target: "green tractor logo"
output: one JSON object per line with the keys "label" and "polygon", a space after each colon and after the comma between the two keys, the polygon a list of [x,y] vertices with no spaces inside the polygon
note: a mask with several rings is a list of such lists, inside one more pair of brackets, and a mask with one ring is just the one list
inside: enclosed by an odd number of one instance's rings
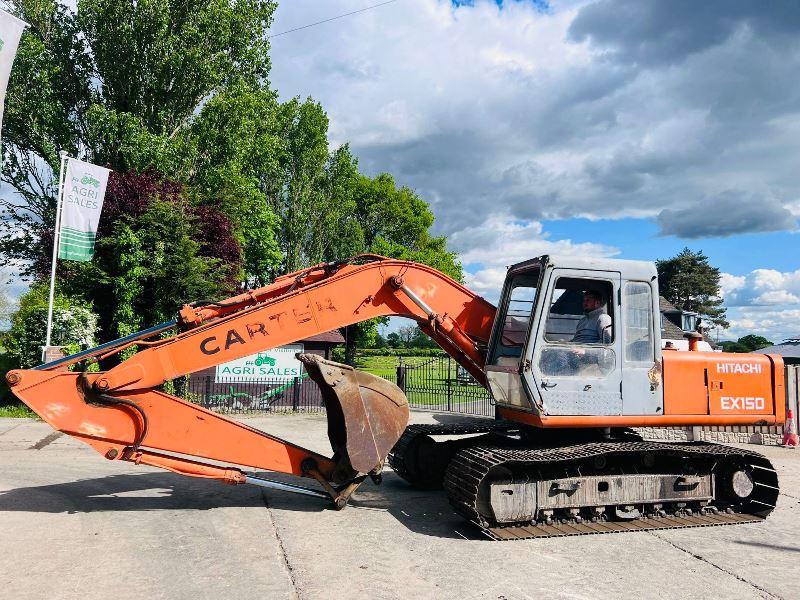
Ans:
{"label": "green tractor logo", "polygon": [[85,185],[90,185],[96,188],[99,188],[99,184],[100,184],[99,180],[95,179],[89,175],[85,174],[84,175],[81,180],[81,183]]}
{"label": "green tractor logo", "polygon": [[256,358],[254,362],[256,366],[268,365],[269,366],[275,366],[276,360],[266,354],[259,353]]}

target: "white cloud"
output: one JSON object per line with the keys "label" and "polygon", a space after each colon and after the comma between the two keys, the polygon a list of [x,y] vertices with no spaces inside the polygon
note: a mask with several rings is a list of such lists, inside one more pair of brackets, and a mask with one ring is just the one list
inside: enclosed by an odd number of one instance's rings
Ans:
{"label": "white cloud", "polygon": [[744,276],[733,276],[729,274],[723,274],[721,284],[724,299],[727,306],[766,306],[800,304],[800,269],[792,272],[782,272],[771,269],[757,269]]}
{"label": "white cloud", "polygon": [[723,333],[726,338],[737,338],[751,333],[761,335],[777,342],[800,333],[800,270],[785,272],[769,269],[756,269],[745,275],[739,276],[723,273],[721,280],[722,293],[727,307],[731,328]]}
{"label": "white cloud", "polygon": [[557,254],[561,255],[607,257],[618,254],[618,250],[611,246],[592,243],[576,243],[568,239],[551,240],[539,222],[514,220],[509,215],[496,215],[481,223],[463,229],[453,234],[449,239],[450,247],[458,252],[460,258],[466,269],[466,282],[469,287],[491,301],[496,301],[499,296],[508,266],[543,254]]}
{"label": "white cloud", "polygon": [[[493,0],[476,0],[473,6],[454,8],[449,0],[405,0],[273,40],[273,81],[283,97],[313,95],[328,109],[336,142],[350,141],[366,172],[389,171],[432,203],[440,232],[456,233],[499,213],[524,221],[581,216],[658,218],[663,232],[692,238],[794,228],[800,209],[800,177],[794,159],[800,149],[798,106],[800,99],[800,41],[798,19],[800,5],[787,5],[779,10],[709,1],[703,9],[667,8],[661,0],[553,1],[549,11],[539,12],[534,2],[505,2],[501,10]],[[281,31],[320,18],[363,8],[361,0],[296,0],[279,4],[274,31]],[[703,219],[694,215],[702,201]]]}
{"label": "white cloud", "polygon": [[729,313],[730,328],[721,334],[721,339],[737,339],[745,335],[752,334],[761,335],[776,343],[780,342],[790,337],[797,337],[800,332],[800,308],[782,308],[774,309],[766,307],[734,307]]}
{"label": "white cloud", "polygon": [[473,273],[465,272],[465,284],[472,290],[491,302],[497,303],[506,275],[506,268],[500,267],[491,267],[477,270]]}
{"label": "white cloud", "polygon": [[737,290],[743,287],[746,281],[746,276],[737,276],[727,273],[721,273],[720,287],[723,298],[727,298]]}

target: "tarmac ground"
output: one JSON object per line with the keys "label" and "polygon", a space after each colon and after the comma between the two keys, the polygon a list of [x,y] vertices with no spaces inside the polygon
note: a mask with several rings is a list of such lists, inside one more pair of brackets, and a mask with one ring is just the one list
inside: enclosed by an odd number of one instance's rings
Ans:
{"label": "tarmac ground", "polygon": [[[246,485],[230,486],[103,458],[88,447],[34,419],[0,419],[0,591],[8,599],[102,599],[333,598],[585,599],[596,598],[800,598],[800,451],[776,447],[753,447],[767,455],[778,470],[782,489],[777,508],[765,523],[718,527],[502,542],[485,540],[451,510],[442,491],[415,491],[387,469],[382,486],[365,483],[345,511],[333,511],[320,499]],[[328,455],[325,415],[276,415],[245,419],[248,424]],[[446,418],[431,413],[413,413],[415,423]]]}

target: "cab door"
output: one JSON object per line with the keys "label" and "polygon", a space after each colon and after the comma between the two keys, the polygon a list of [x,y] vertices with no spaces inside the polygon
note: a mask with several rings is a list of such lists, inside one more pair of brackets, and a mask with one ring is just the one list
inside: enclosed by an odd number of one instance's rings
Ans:
{"label": "cab door", "polygon": [[507,278],[499,307],[485,366],[485,371],[489,388],[493,398],[497,404],[526,409],[534,408],[524,387],[521,374],[524,350],[537,306],[537,295],[541,274],[541,270],[537,261],[531,261],[531,264],[510,272]]}
{"label": "cab door", "polygon": [[[619,325],[621,276],[620,272],[556,268],[549,271],[546,284],[545,298],[533,343],[526,348],[527,368],[525,373],[529,387],[537,390],[542,401],[544,413],[548,415],[623,415],[622,389],[621,338]],[[595,341],[573,341],[576,330],[583,317],[583,297],[588,290],[601,296],[604,310],[611,320],[609,335]]]}
{"label": "cab door", "polygon": [[661,374],[660,321],[657,325],[656,316],[661,317],[658,308],[658,294],[654,281],[636,281],[632,280],[623,282],[621,298],[622,302],[622,336],[623,352],[622,357],[623,383],[622,387],[623,399],[623,415],[663,415],[663,390]]}

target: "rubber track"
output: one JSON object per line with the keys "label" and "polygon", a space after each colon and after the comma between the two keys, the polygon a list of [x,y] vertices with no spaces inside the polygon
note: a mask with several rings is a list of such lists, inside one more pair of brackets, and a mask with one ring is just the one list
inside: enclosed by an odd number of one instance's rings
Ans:
{"label": "rubber track", "polygon": [[[451,506],[461,515],[481,529],[489,537],[500,540],[573,535],[582,535],[631,531],[719,525],[761,521],[772,511],[777,500],[778,492],[777,475],[768,460],[758,453],[732,447],[698,442],[681,444],[674,444],[644,441],[622,441],[586,443],[554,448],[532,449],[485,446],[475,446],[460,451],[449,464],[445,477],[444,484]],[[573,463],[590,459],[596,456],[644,452],[663,454],[731,457],[736,456],[745,457],[752,466],[755,488],[750,504],[751,514],[731,514],[676,516],[590,523],[563,523],[550,525],[529,523],[505,526],[493,526],[477,512],[478,487],[491,469],[502,464],[557,467],[557,463]]]}
{"label": "rubber track", "polygon": [[413,479],[406,465],[406,451],[412,441],[421,436],[430,435],[462,435],[486,433],[493,431],[507,431],[511,429],[518,429],[519,425],[504,421],[489,419],[474,419],[474,420],[448,424],[417,424],[408,426],[401,437],[389,453],[388,460],[390,467],[402,478],[409,482]]}
{"label": "rubber track", "polygon": [[750,515],[720,513],[715,515],[696,515],[679,517],[673,516],[664,517],[642,518],[624,521],[589,522],[564,524],[560,523],[501,527],[485,527],[479,526],[483,533],[492,539],[500,541],[549,537],[557,537],[640,531],[702,527],[761,522],[763,518]]}

